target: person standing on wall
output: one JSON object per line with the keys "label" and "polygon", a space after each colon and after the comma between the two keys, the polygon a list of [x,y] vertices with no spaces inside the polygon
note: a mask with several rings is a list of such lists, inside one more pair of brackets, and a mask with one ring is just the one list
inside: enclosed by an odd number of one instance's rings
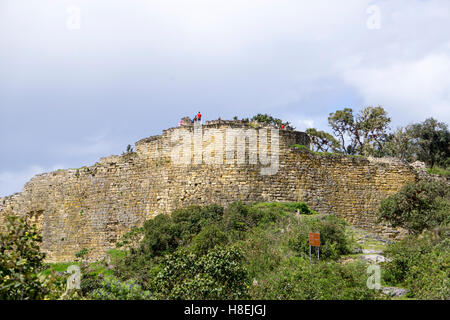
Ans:
{"label": "person standing on wall", "polygon": [[201,123],[201,119],[202,115],[200,112],[200,110],[197,115],[198,122]]}

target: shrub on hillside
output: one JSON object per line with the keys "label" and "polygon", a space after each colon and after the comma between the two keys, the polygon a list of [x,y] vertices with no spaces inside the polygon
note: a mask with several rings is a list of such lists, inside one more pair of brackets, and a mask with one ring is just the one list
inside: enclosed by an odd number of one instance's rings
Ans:
{"label": "shrub on hillside", "polygon": [[49,292],[45,279],[38,274],[43,265],[45,254],[40,252],[39,247],[42,238],[37,232],[35,224],[31,227],[25,219],[12,216],[7,217],[6,231],[0,234],[0,300],[31,299],[43,299]]}
{"label": "shrub on hillside", "polygon": [[190,240],[191,236],[197,234],[205,226],[212,223],[218,223],[222,218],[223,212],[223,208],[217,205],[209,205],[204,207],[198,206],[190,206],[184,209],[180,209],[173,211],[171,215],[173,223],[179,225],[182,238],[183,244],[185,244]]}
{"label": "shrub on hillside", "polygon": [[450,219],[450,189],[445,182],[437,182],[419,181],[421,182],[410,183],[406,185],[397,193],[388,197],[382,201],[379,207],[378,212],[379,220],[384,219],[391,223],[394,227],[402,227],[407,229],[411,233],[416,234],[420,233],[424,230],[430,230],[437,227],[449,225]]}
{"label": "shrub on hillside", "polygon": [[310,263],[309,259],[298,257],[293,257],[288,260],[283,262],[279,269],[266,278],[253,285],[250,292],[253,299],[290,300],[357,300],[377,299],[382,298],[380,291],[367,288],[367,265],[361,262],[344,264],[322,261],[318,263]]}
{"label": "shrub on hillside", "polygon": [[193,206],[183,209],[176,210],[170,215],[159,215],[145,222],[143,229],[144,237],[140,244],[139,252],[150,258],[163,255],[174,251],[177,247],[189,244],[193,237],[203,229],[206,225],[220,221],[224,209],[216,205],[211,205],[205,207]]}
{"label": "shrub on hillside", "polygon": [[431,233],[426,233],[420,237],[416,236],[410,236],[398,242],[391,244],[385,252],[389,260],[383,265],[383,278],[388,284],[404,286],[408,288],[410,297],[422,299],[450,299],[450,283],[449,279],[450,269],[450,239],[444,231],[444,238],[433,238]]}
{"label": "shrub on hillside", "polygon": [[245,231],[257,225],[259,219],[259,215],[256,212],[240,202],[233,202],[226,208],[224,212],[223,223],[225,230],[230,231],[236,230],[237,231]]}
{"label": "shrub on hillside", "polygon": [[166,254],[174,252],[180,246],[184,246],[189,245],[194,237],[207,225],[216,223],[221,220],[223,213],[223,208],[216,205],[202,206],[192,206],[185,208],[176,210],[170,215],[161,214],[152,219],[146,221],[143,227],[139,232],[139,236],[143,235],[142,239],[136,249],[131,247],[128,255],[122,260],[118,262],[115,274],[122,279],[126,279],[133,278],[140,284],[147,287],[151,277],[150,274],[152,269],[159,261]]}
{"label": "shrub on hillside", "polygon": [[298,208],[301,213],[308,214],[312,212],[304,203],[257,203],[251,206],[244,205],[240,202],[234,202],[227,207],[224,212],[222,223],[224,229],[232,234],[234,239],[242,239],[246,237],[244,231],[247,231],[257,226],[261,226],[277,222],[281,217],[286,216],[286,212],[295,212]]}
{"label": "shrub on hillside", "polygon": [[302,256],[309,257],[309,232],[320,232],[320,257],[326,259],[337,259],[342,255],[352,253],[354,244],[353,239],[347,234],[346,229],[347,223],[342,219],[338,218],[333,215],[329,215],[324,219],[305,219],[295,231],[295,237],[290,240],[290,246]]}
{"label": "shrub on hillside", "polygon": [[217,245],[225,245],[229,242],[228,235],[218,225],[214,224],[209,226],[204,227],[192,240],[192,246],[195,251],[200,254],[206,254],[209,250],[213,248]]}
{"label": "shrub on hillside", "polygon": [[88,296],[90,299],[101,300],[148,300],[152,298],[152,296],[150,292],[146,290],[143,290],[141,286],[132,280],[125,281],[121,281],[115,277],[111,276],[107,276],[104,280],[99,283],[98,287],[91,292]]}
{"label": "shrub on hillside", "polygon": [[248,297],[248,287],[249,283],[247,271],[243,265],[243,255],[241,251],[234,247],[225,247],[217,246],[205,255],[201,256],[186,249],[182,248],[171,254],[166,256],[160,265],[153,270],[153,280],[151,286],[156,298],[161,299],[243,299]]}

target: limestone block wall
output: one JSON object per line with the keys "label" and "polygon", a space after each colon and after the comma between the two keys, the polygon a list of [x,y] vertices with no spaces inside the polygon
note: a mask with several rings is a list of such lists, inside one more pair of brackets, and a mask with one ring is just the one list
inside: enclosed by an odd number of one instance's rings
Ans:
{"label": "limestone block wall", "polygon": [[[404,184],[417,178],[416,171],[408,165],[400,162],[384,162],[366,158],[319,154],[290,148],[295,144],[309,146],[309,137],[301,132],[255,128],[252,124],[232,121],[217,121],[207,123],[201,127],[202,137],[195,134],[199,127],[188,125],[163,131],[162,135],[144,139],[136,142],[136,152],[103,158],[93,166],[58,171],[37,175],[27,183],[21,193],[0,199],[0,218],[6,214],[27,215],[36,222],[43,235],[42,250],[47,253],[47,262],[72,261],[76,252],[84,248],[92,249],[89,259],[94,260],[102,257],[108,249],[113,248],[122,235],[130,229],[159,214],[169,213],[174,209],[194,204],[205,204],[216,203],[224,206],[235,200],[247,202],[260,201],[304,201],[317,211],[342,217],[354,225],[391,237],[396,237],[401,231],[375,224],[375,213],[379,202],[388,195],[397,192]],[[227,147],[227,133],[228,129],[239,129],[241,135],[234,140],[232,153]],[[272,174],[262,174],[264,168],[273,167],[272,155],[277,155],[278,162]],[[191,140],[190,152],[186,152],[186,141],[180,138],[180,132],[187,133]],[[244,137],[256,134],[256,141]],[[186,154],[191,155],[189,164],[182,161],[187,159]],[[244,163],[237,158],[245,154]],[[206,161],[221,158],[223,162]],[[262,148],[267,140],[267,149]]]}

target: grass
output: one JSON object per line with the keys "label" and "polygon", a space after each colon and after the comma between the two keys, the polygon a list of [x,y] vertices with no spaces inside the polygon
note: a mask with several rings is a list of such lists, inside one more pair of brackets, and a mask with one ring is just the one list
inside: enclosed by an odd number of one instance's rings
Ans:
{"label": "grass", "polygon": [[47,276],[51,274],[53,270],[53,272],[65,272],[70,265],[79,265],[79,262],[64,262],[60,263],[50,263],[46,264],[46,270],[45,268],[42,272],[43,275]]}
{"label": "grass", "polygon": [[426,170],[429,174],[433,174],[443,176],[450,176],[450,170],[448,168],[446,169],[439,167],[435,166],[432,168],[426,168]]}
{"label": "grass", "polygon": [[292,145],[289,147],[292,149],[306,150],[310,151],[310,149],[304,145],[296,144]]}
{"label": "grass", "polygon": [[[67,271],[68,267],[71,265],[80,265],[80,262],[74,261],[70,262],[52,263],[47,263],[45,269],[41,273],[46,276],[50,275],[53,272],[63,272]],[[96,275],[102,274],[105,275],[113,275],[113,270],[108,269],[106,263],[103,261],[98,261],[87,264],[90,270],[89,274]],[[111,264],[116,265],[119,261],[125,257],[125,252],[117,249],[111,249],[106,252],[110,258]]]}
{"label": "grass", "polygon": [[109,256],[111,260],[111,264],[116,265],[117,265],[118,262],[124,258],[126,254],[124,251],[117,249],[111,249],[107,251],[107,253]]}

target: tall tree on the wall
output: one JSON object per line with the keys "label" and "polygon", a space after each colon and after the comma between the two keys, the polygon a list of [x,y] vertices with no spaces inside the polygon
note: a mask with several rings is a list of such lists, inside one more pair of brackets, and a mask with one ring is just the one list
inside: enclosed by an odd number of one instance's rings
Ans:
{"label": "tall tree on the wall", "polygon": [[341,147],[338,140],[337,140],[330,134],[324,131],[320,131],[314,128],[309,128],[305,131],[309,136],[311,140],[311,144],[314,151],[325,152],[331,151],[334,152],[341,152]]}
{"label": "tall tree on the wall", "polygon": [[[340,139],[341,149],[347,154],[359,154],[367,156],[380,156],[384,155],[384,144],[387,139],[389,126],[391,119],[387,116],[387,112],[381,106],[375,107],[370,106],[361,110],[358,114],[354,115],[352,108],[346,108],[329,114],[328,121],[330,126],[334,134]],[[350,140],[348,144],[346,138]]]}
{"label": "tall tree on the wall", "polygon": [[417,159],[424,162],[431,167],[435,165],[446,167],[450,166],[450,133],[447,124],[440,122],[433,118],[429,118],[423,122],[410,125],[407,130],[409,131],[412,141],[417,147]]}

